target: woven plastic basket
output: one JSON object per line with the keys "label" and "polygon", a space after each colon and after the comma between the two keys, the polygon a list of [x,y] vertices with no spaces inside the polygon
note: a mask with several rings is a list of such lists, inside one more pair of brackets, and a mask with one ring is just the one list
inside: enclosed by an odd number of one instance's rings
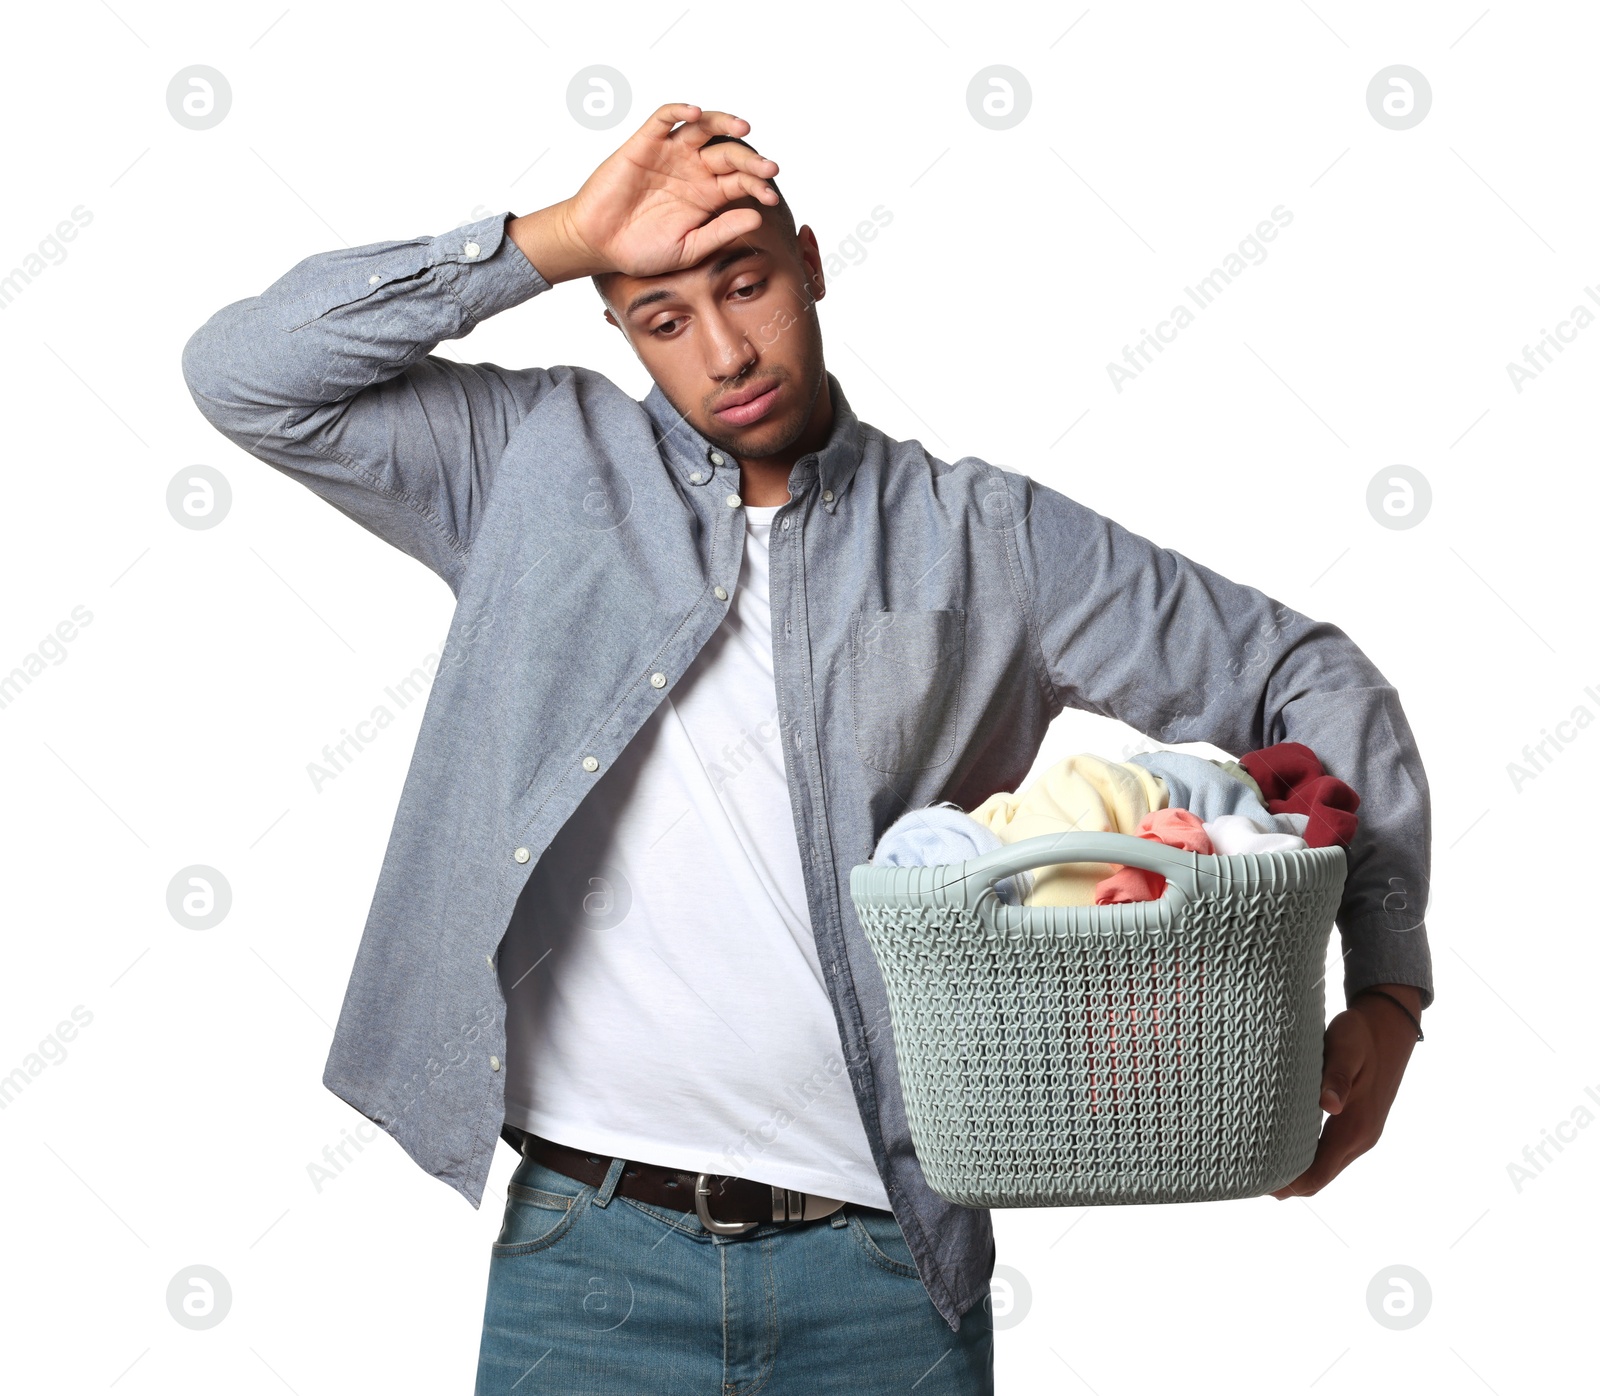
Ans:
{"label": "woven plastic basket", "polygon": [[[1251,1197],[1274,1191],[1310,1165],[1319,1135],[1325,952],[1347,872],[1342,848],[1231,856],[1196,855],[1124,834],[1067,833],[1030,838],[961,864],[902,868],[859,865],[851,873],[851,896],[886,983],[894,1042],[912,1138],[929,1187],[952,1202],[987,1207],[1169,1203]],[[1018,907],[1001,904],[993,884],[1027,868],[1086,861],[1128,864],[1161,873],[1168,885],[1159,900],[1104,906]]]}

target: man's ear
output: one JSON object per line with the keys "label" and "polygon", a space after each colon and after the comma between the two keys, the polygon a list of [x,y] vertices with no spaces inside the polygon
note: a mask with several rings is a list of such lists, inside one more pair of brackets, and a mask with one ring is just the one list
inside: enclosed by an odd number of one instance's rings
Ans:
{"label": "man's ear", "polygon": [[821,256],[815,235],[809,225],[803,225],[798,231],[796,237],[802,263],[805,268],[807,289],[812,301],[819,301],[827,294]]}
{"label": "man's ear", "polygon": [[625,342],[642,364],[644,362],[638,348],[632,336],[628,334],[627,330],[615,317],[608,306],[603,313],[605,320],[623,334]]}

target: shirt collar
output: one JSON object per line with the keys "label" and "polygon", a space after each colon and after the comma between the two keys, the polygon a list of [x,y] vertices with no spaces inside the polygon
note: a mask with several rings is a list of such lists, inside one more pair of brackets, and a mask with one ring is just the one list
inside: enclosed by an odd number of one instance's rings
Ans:
{"label": "shirt collar", "polygon": [[[833,425],[828,439],[819,452],[800,459],[791,478],[797,484],[804,480],[815,462],[823,508],[831,513],[837,507],[859,464],[862,450],[862,426],[834,375],[827,373],[833,412]],[[737,470],[734,459],[716,448],[674,408],[659,386],[654,384],[642,404],[658,432],[658,439],[672,468],[691,486],[709,484],[717,468]]]}

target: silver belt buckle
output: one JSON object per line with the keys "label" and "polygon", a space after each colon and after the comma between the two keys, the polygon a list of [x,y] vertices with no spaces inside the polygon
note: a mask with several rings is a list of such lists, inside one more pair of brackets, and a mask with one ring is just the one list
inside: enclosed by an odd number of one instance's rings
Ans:
{"label": "silver belt buckle", "polygon": [[[771,1221],[777,1222],[820,1219],[837,1211],[845,1205],[844,1201],[780,1187],[773,1185],[771,1189],[773,1209]],[[759,1225],[760,1221],[725,1222],[710,1216],[708,1202],[711,1192],[709,1181],[710,1175],[698,1173],[695,1184],[695,1213],[707,1231],[720,1235],[739,1235]]]}

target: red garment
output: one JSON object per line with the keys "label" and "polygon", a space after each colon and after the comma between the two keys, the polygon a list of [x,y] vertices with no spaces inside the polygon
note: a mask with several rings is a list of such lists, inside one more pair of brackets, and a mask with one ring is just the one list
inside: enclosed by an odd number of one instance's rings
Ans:
{"label": "red garment", "polygon": [[1308,821],[1304,836],[1309,847],[1349,846],[1359,825],[1355,812],[1361,796],[1345,782],[1326,773],[1315,753],[1301,742],[1284,742],[1239,757],[1240,763],[1261,788],[1271,814],[1307,814]]}
{"label": "red garment", "polygon": [[[1199,817],[1183,808],[1163,808],[1147,812],[1140,820],[1136,830],[1136,836],[1194,853],[1210,855],[1214,849]],[[1111,875],[1095,884],[1095,905],[1101,905],[1158,899],[1165,894],[1166,880],[1160,873],[1119,863]]]}

